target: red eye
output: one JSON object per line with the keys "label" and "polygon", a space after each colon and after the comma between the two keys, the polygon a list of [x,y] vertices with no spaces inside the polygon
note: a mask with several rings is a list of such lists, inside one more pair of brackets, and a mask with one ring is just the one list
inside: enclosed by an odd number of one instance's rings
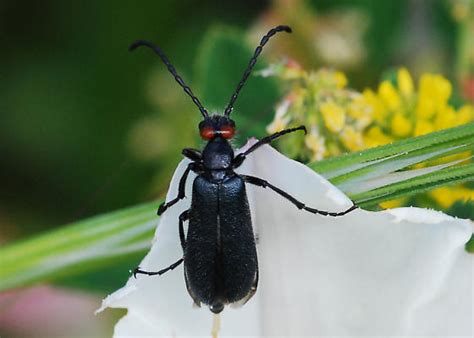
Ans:
{"label": "red eye", "polygon": [[202,127],[204,128],[200,129],[200,134],[201,138],[205,139],[206,140],[210,140],[215,137],[215,132],[213,128],[211,127]]}
{"label": "red eye", "polygon": [[228,139],[230,139],[234,136],[235,132],[235,128],[232,126],[229,125],[225,125],[220,128],[220,134],[223,138]]}

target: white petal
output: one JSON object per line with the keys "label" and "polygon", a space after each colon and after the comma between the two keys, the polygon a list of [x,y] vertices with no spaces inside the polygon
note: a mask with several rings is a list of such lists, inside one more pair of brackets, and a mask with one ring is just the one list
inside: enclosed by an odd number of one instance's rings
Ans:
{"label": "white petal", "polygon": [[[253,222],[259,237],[260,284],[256,295],[240,309],[226,308],[222,314],[221,336],[268,336],[272,335],[293,336],[303,335],[316,336],[332,335],[363,336],[464,335],[472,335],[473,257],[465,252],[464,245],[472,235],[472,222],[450,217],[439,212],[415,208],[406,208],[375,212],[357,210],[343,217],[335,218],[315,215],[299,210],[292,204],[269,189],[247,185]],[[139,276],[137,280],[130,278],[126,286],[105,299],[103,307],[123,307],[129,310],[116,326],[114,336],[210,336],[212,325],[212,315],[206,307],[195,309],[185,287],[182,266],[160,277]],[[342,211],[353,204],[345,195],[323,178],[299,163],[288,159],[267,145],[254,152],[237,172],[257,176],[286,191],[309,206],[330,211]],[[190,205],[189,198],[167,210],[160,220],[153,247],[140,266],[144,269],[156,270],[167,266],[182,256],[178,233],[178,215]],[[183,160],[173,176],[167,200],[176,197],[179,178],[188,162]],[[190,185],[194,176],[189,176],[186,196],[190,196]]]}
{"label": "white petal", "polygon": [[[270,335],[298,336],[302,335],[321,336],[327,335],[364,336],[464,335],[471,337],[473,318],[473,256],[465,252],[464,245],[473,233],[471,221],[456,219],[439,212],[416,208],[403,208],[377,212],[357,210],[344,217],[332,218],[302,212],[267,189],[254,188],[248,193],[252,195],[252,208],[260,239],[259,254],[261,277],[259,292],[262,298],[264,334]],[[287,159],[271,148],[255,151],[255,174],[290,193],[309,206],[331,211],[340,211],[351,205],[350,201],[324,179],[299,163]]]}

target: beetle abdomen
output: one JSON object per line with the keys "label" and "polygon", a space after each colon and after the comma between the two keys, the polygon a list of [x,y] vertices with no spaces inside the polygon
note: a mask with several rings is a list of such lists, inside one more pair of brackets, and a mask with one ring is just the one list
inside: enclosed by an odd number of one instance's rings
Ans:
{"label": "beetle abdomen", "polygon": [[250,214],[244,182],[240,177],[234,176],[220,183],[212,183],[199,176],[194,180],[192,201],[184,260],[186,281],[191,295],[197,303],[201,302],[210,305],[219,313],[222,309],[223,305],[241,300],[251,293],[256,282],[257,268],[257,256]]}

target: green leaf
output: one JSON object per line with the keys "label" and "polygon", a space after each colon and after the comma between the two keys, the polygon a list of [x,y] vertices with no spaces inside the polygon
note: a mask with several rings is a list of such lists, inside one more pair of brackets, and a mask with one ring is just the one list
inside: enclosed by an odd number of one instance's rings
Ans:
{"label": "green leaf", "polygon": [[157,220],[155,214],[158,203],[154,202],[129,208],[66,225],[59,229],[47,232],[39,236],[12,244],[0,249],[0,290],[27,285],[40,281],[51,281],[68,276],[73,276],[95,270],[136,253],[145,253],[150,246]]}
{"label": "green leaf", "polygon": [[[441,164],[415,169],[400,171],[398,170],[414,164],[422,163],[426,160],[430,160],[436,157],[442,152],[433,152],[435,153],[405,158],[402,156],[381,162],[356,172],[352,175],[343,175],[346,177],[338,177],[339,180],[335,179],[331,182],[337,185],[340,189],[348,194],[352,194],[365,191],[371,190],[394,183],[433,172],[467,161],[469,158],[460,159]],[[459,146],[455,150],[459,153],[473,147]],[[453,154],[452,148],[448,148],[443,154]]]}
{"label": "green leaf", "polygon": [[444,185],[467,182],[474,180],[474,163],[460,166],[450,167],[431,173],[399,182],[383,187],[362,193],[351,195],[351,196],[360,206],[369,208],[382,202],[394,199],[401,197],[405,197],[430,190]]}

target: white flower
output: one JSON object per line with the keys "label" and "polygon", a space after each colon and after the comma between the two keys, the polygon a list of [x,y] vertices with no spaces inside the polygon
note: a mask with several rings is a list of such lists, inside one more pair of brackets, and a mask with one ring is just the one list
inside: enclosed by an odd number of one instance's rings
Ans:
{"label": "white flower", "polygon": [[[376,212],[356,210],[343,217],[334,218],[311,214],[300,210],[271,190],[247,185],[254,227],[259,239],[258,249],[260,273],[260,281],[256,295],[241,308],[226,307],[221,315],[221,328],[219,336],[337,336],[356,337],[367,336],[440,336],[445,337],[458,336],[473,337],[473,255],[469,255],[463,247],[474,231],[472,222],[451,217],[440,212],[416,208],[402,208]],[[114,337],[149,336],[158,337],[211,336],[213,316],[207,307],[195,308],[184,284],[183,270],[181,266],[161,276],[130,278],[126,286],[106,298],[102,307],[127,308],[129,312],[116,324]],[[309,206],[331,211],[340,211],[349,207],[352,203],[345,195],[323,178],[302,164],[286,158],[267,145],[252,154],[238,171],[263,178],[288,192]],[[146,270],[156,270],[166,267],[182,256],[178,233],[178,215],[190,205],[190,197],[168,209],[161,217],[152,248],[139,266]],[[178,181],[187,164],[186,160],[180,163],[172,179],[167,200],[176,197]],[[192,176],[188,179],[187,196],[190,196]]]}

